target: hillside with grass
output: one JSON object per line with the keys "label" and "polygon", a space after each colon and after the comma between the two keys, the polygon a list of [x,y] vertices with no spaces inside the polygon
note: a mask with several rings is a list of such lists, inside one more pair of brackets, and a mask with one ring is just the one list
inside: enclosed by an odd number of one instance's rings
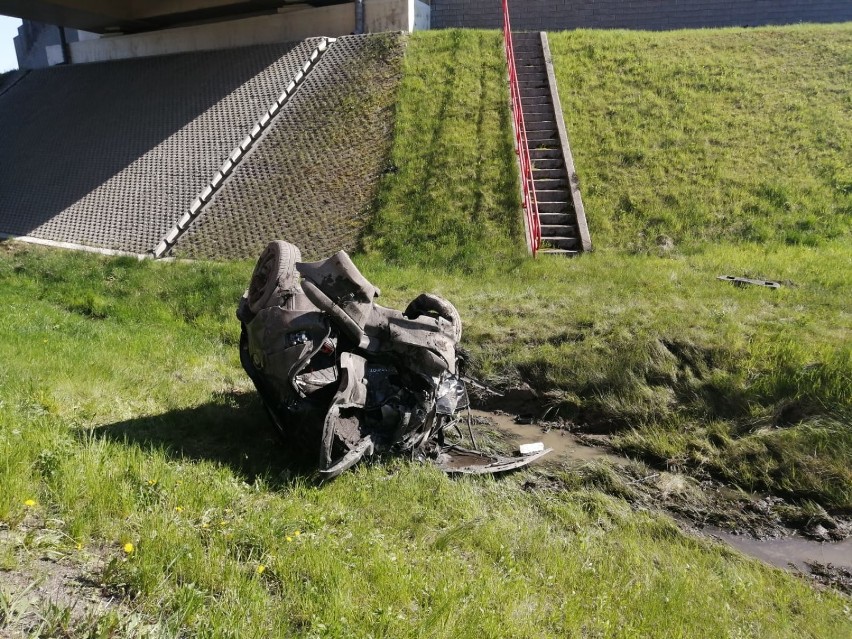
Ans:
{"label": "hillside with grass", "polygon": [[[681,530],[671,518],[630,501],[642,478],[668,471],[723,481],[735,491],[759,491],[820,516],[827,525],[852,513],[852,306],[849,185],[852,25],[662,33],[576,32],[550,36],[560,89],[596,252],[571,260],[525,257],[500,37],[497,32],[443,31],[414,34],[406,52],[392,156],[356,263],[383,292],[381,303],[400,308],[423,290],[446,296],[460,309],[475,375],[502,389],[532,388],[541,409],[570,429],[605,435],[612,447],[652,464],[634,481],[622,481],[605,465],[536,468],[502,478],[449,479],[432,468],[403,460],[379,460],[322,487],[286,460],[238,358],[235,307],[252,271],[252,263],[156,263],[63,252],[5,242],[0,249],[0,593],[0,630],[38,636],[571,637],[840,637],[851,633],[850,599]],[[736,288],[715,278],[723,274],[767,277],[784,283],[782,289]]]}
{"label": "hillside with grass", "polygon": [[[408,73],[401,91],[394,159],[400,170],[387,178],[372,234],[365,239],[367,270],[401,300],[424,283],[456,302],[468,324],[467,339],[482,376],[503,387],[529,383],[564,418],[589,431],[616,433],[618,447],[664,464],[706,470],[750,490],[768,490],[847,512],[852,511],[852,411],[852,249],[852,193],[847,175],[852,157],[850,129],[852,27],[836,26],[661,33],[569,32],[550,36],[563,106],[586,202],[595,252],[578,260],[526,259],[518,238],[516,184],[498,171],[513,162],[506,101],[494,86],[501,84],[499,34],[437,31],[414,39],[408,51]],[[783,289],[736,288],[715,279],[723,274],[783,281]],[[433,156],[450,168],[434,180],[422,169]],[[478,174],[496,176],[482,184],[473,178]]]}

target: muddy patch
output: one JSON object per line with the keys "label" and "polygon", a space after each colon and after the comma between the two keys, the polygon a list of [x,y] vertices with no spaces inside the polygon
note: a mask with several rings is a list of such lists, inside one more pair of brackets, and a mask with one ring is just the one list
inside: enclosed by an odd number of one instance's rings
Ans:
{"label": "muddy patch", "polygon": [[779,568],[795,571],[810,577],[823,584],[831,586],[848,594],[852,594],[852,538],[839,542],[821,542],[796,536],[779,539],[758,539],[743,535],[736,535],[714,527],[707,527],[702,532],[731,546],[747,555]]}
{"label": "muddy patch", "polygon": [[852,593],[852,521],[832,516],[814,503],[796,504],[776,496],[751,493],[710,478],[699,478],[679,472],[672,472],[615,454],[610,447],[608,436],[571,432],[558,422],[536,422],[531,415],[515,415],[499,410],[474,410],[472,414],[475,431],[482,437],[497,432],[497,439],[487,443],[507,451],[516,450],[521,443],[540,442],[554,451],[538,463],[535,479],[525,480],[525,490],[574,490],[582,488],[594,488],[625,499],[636,509],[663,512],[671,516],[688,532],[712,537],[770,565],[791,571],[848,594]]}
{"label": "muddy patch", "polygon": [[541,442],[545,448],[550,448],[554,451],[537,463],[554,462],[584,463],[595,460],[606,460],[615,464],[624,464],[628,460],[610,453],[604,449],[588,445],[566,430],[549,424],[534,423],[525,417],[499,411],[472,410],[471,415],[475,426],[478,431],[489,428],[497,432],[505,449],[516,451],[521,444]]}
{"label": "muddy patch", "polygon": [[103,566],[101,557],[82,548],[69,550],[68,541],[56,526],[33,527],[29,521],[17,529],[0,528],[0,548],[3,552],[4,564],[0,571],[0,639],[28,636],[63,637],[116,636],[140,638],[149,636],[154,626],[132,611],[122,599],[107,595],[99,584],[98,574]]}

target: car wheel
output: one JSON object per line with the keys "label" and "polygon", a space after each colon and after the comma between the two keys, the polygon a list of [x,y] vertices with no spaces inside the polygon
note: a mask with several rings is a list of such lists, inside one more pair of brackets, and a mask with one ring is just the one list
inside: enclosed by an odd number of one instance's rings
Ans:
{"label": "car wheel", "polygon": [[295,245],[278,240],[270,242],[259,258],[252,275],[247,296],[248,307],[254,314],[268,307],[275,296],[276,292],[295,288],[298,283],[299,279],[295,266],[301,259],[300,250]]}

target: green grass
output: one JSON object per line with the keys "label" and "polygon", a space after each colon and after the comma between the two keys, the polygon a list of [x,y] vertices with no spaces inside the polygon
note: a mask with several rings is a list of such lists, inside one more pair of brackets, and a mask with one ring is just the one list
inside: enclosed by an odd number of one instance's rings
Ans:
{"label": "green grass", "polygon": [[[408,50],[393,154],[398,171],[385,179],[373,230],[365,241],[365,269],[398,305],[423,288],[440,292],[458,305],[467,324],[465,342],[474,354],[478,374],[497,384],[530,383],[566,418],[590,429],[623,433],[616,443],[627,451],[681,467],[704,468],[743,487],[817,501],[837,511],[852,509],[852,448],[846,425],[852,417],[852,393],[850,205],[852,198],[843,176],[852,153],[847,126],[852,94],[848,80],[852,25],[664,33],[576,32],[550,35],[551,45],[596,252],[577,260],[523,259],[515,180],[495,177],[482,183],[471,179],[471,166],[492,177],[513,163],[506,97],[493,98],[504,72],[498,33],[447,31],[415,34]],[[784,281],[784,289],[735,288],[714,278],[725,273]],[[772,190],[795,193],[795,198],[759,199]],[[628,162],[619,155],[639,147],[643,158]],[[661,235],[674,239],[674,248],[660,242]],[[493,203],[483,221],[482,202]],[[760,214],[747,208],[759,200]]]}
{"label": "green grass", "polygon": [[[659,34],[555,34],[551,40],[596,252],[575,260],[525,259],[499,34],[446,30],[412,35],[400,94],[392,170],[383,179],[373,224],[356,259],[364,274],[383,289],[382,303],[399,308],[425,289],[444,295],[460,308],[476,374],[505,387],[528,382],[564,417],[592,429],[612,431],[620,448],[679,468],[708,471],[735,484],[847,511],[852,507],[850,418],[852,254],[849,244],[848,139],[850,25]],[[59,527],[50,549],[74,566],[90,555],[104,560],[94,576],[166,635],[200,636],[843,636],[850,633],[849,600],[682,533],[665,517],[633,512],[619,497],[568,479],[562,492],[525,492],[525,476],[453,481],[430,469],[393,460],[360,469],[317,489],[286,463],[237,356],[238,324],[232,315],[253,264],[152,264],[5,244],[0,249],[0,519],[15,531]],[[735,288],[714,279],[723,273],[784,280],[783,289]],[[0,538],[1,566],[26,568],[32,541],[19,548]],[[674,239],[674,249],[657,245],[660,234]],[[582,102],[570,89],[582,74]],[[62,610],[42,616],[65,623]]]}
{"label": "green grass", "polygon": [[517,262],[523,254],[523,229],[520,217],[517,170],[513,164],[511,120],[506,101],[505,63],[500,55],[501,37],[498,33],[448,30],[413,34],[406,56],[403,80],[399,90],[396,127],[391,163],[395,170],[383,179],[375,213],[363,240],[365,250],[395,264],[478,272],[505,261]]}
{"label": "green grass", "polygon": [[[625,502],[570,480],[561,492],[523,491],[524,477],[453,480],[431,468],[396,460],[363,467],[319,488],[282,463],[268,423],[236,359],[234,303],[250,273],[251,264],[216,265],[140,262],[6,244],[0,256],[0,283],[6,293],[0,316],[0,385],[0,520],[17,532],[59,528],[61,534],[31,536],[13,553],[2,538],[6,568],[27,569],[28,557],[48,552],[66,565],[90,565],[89,557],[100,558],[94,576],[108,594],[123,597],[137,620],[159,636],[453,637],[654,636],[837,636],[850,628],[847,600],[713,544],[686,536],[664,516],[633,512]],[[73,635],[95,627],[130,636],[113,614],[72,622],[67,609],[38,610],[44,626]]]}
{"label": "green grass", "polygon": [[552,34],[550,40],[563,107],[589,212],[593,238],[598,246],[653,251],[661,234],[672,238],[676,246],[756,242],[819,245],[833,238],[848,238],[852,216],[852,88],[852,27],[845,25],[645,33],[620,31],[581,31]]}

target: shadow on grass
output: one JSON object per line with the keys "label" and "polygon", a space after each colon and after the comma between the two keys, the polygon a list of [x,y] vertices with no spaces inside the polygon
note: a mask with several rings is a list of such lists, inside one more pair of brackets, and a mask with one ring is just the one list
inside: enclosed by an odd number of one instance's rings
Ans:
{"label": "shadow on grass", "polygon": [[214,462],[230,468],[249,482],[261,478],[274,487],[280,487],[297,478],[311,477],[315,469],[310,460],[298,456],[297,451],[289,450],[287,444],[274,427],[257,394],[226,393],[219,395],[212,402],[191,408],[170,411],[160,415],[137,418],[102,426],[92,432],[93,437],[140,447],[144,450],[158,450],[175,460],[194,460]]}

